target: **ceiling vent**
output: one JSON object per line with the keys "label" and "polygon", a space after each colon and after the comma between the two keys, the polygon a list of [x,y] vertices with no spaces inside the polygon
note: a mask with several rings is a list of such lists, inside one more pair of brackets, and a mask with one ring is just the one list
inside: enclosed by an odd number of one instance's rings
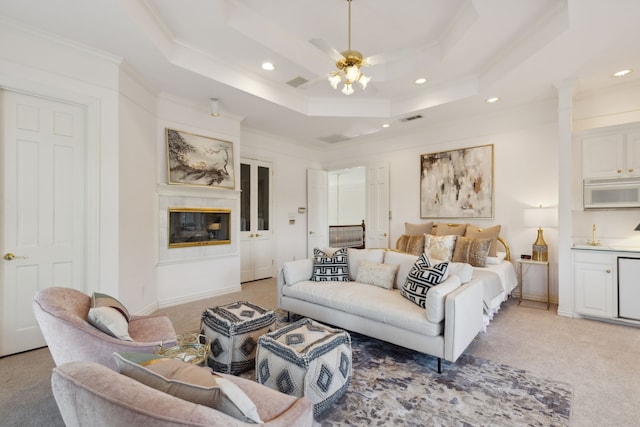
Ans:
{"label": "ceiling vent", "polygon": [[352,139],[342,134],[334,134],[327,136],[317,138],[323,141],[331,144],[346,141]]}
{"label": "ceiling vent", "polygon": [[407,122],[412,121],[418,119],[420,119],[424,116],[420,115],[416,115],[408,117],[407,117],[400,120],[402,122]]}
{"label": "ceiling vent", "polygon": [[297,88],[300,86],[309,82],[308,80],[302,77],[297,77],[285,83],[292,87]]}

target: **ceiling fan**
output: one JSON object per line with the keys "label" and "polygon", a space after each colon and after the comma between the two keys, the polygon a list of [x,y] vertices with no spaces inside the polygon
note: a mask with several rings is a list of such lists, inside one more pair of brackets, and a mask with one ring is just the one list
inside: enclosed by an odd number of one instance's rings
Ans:
{"label": "ceiling fan", "polygon": [[344,78],[344,85],[342,89],[342,94],[349,95],[354,93],[353,84],[357,82],[365,89],[371,78],[362,74],[361,67],[375,64],[377,60],[370,58],[364,58],[361,52],[351,49],[351,6],[352,0],[347,0],[348,4],[348,50],[341,52],[331,46],[323,39],[311,39],[310,43],[329,55],[336,63],[337,70],[331,73],[328,78],[330,85],[336,90]]}

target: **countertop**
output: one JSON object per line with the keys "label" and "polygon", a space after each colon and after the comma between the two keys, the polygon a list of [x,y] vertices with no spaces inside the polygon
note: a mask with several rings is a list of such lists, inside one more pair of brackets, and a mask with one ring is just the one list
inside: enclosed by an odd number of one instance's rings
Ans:
{"label": "countertop", "polygon": [[612,245],[602,244],[598,245],[578,244],[573,243],[572,249],[583,250],[601,251],[616,252],[627,252],[640,253],[640,247],[635,246],[617,245]]}

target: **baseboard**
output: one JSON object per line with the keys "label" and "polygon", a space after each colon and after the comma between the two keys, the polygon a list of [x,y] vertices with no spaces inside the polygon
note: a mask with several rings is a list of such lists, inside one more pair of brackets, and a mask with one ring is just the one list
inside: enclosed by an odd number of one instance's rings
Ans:
{"label": "baseboard", "polygon": [[229,293],[238,292],[242,289],[240,285],[224,288],[215,290],[215,291],[201,293],[188,295],[180,297],[170,299],[162,300],[158,302],[158,308],[165,308],[173,306],[192,302],[200,300],[224,295]]}

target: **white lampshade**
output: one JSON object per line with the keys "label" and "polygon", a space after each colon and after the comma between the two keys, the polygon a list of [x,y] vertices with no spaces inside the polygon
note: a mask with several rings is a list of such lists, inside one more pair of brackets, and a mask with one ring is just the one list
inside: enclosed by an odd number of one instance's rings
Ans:
{"label": "white lampshade", "polygon": [[217,98],[211,98],[211,116],[216,117],[217,117],[220,115],[219,110],[219,103]]}
{"label": "white lampshade", "polygon": [[525,226],[532,227],[557,227],[557,217],[558,215],[557,208],[546,208],[538,207],[536,208],[530,208],[524,209],[524,220]]}

